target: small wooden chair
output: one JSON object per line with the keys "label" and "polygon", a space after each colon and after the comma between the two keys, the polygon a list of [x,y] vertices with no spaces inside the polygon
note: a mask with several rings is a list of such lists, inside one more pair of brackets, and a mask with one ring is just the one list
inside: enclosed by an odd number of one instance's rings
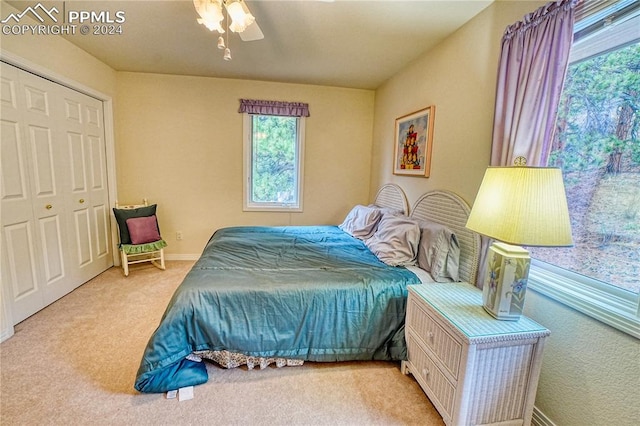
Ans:
{"label": "small wooden chair", "polygon": [[113,211],[119,228],[119,247],[123,271],[125,276],[129,276],[129,265],[146,262],[150,262],[159,269],[165,270],[164,248],[168,245],[161,237],[155,212],[157,205],[149,205],[145,198],[142,204],[129,204],[123,205],[116,202]]}

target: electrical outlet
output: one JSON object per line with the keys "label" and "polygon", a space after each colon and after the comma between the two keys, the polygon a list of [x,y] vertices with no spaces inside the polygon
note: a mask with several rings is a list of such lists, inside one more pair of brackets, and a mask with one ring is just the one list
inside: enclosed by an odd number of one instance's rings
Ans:
{"label": "electrical outlet", "polygon": [[183,240],[183,235],[182,231],[177,231],[176,234],[176,240],[181,241],[179,240]]}

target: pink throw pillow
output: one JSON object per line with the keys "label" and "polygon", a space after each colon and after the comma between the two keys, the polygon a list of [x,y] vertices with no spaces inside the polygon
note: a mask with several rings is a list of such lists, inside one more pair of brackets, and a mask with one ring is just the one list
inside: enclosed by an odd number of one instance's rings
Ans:
{"label": "pink throw pillow", "polygon": [[157,241],[161,239],[158,228],[156,215],[151,215],[153,216],[131,218],[127,219],[126,222],[131,239],[131,244],[143,244]]}

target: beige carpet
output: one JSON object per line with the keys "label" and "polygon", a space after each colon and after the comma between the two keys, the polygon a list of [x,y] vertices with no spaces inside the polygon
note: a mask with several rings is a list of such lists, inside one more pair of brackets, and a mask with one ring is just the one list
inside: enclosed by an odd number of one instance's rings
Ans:
{"label": "beige carpet", "polygon": [[189,401],[167,400],[164,394],[141,394],[134,390],[133,383],[143,350],[174,290],[191,267],[192,262],[169,262],[166,272],[148,266],[137,266],[126,279],[119,268],[112,268],[15,327],[15,335],[0,345],[0,425],[173,424],[243,425],[402,424],[443,425],[443,421],[413,378],[400,373],[399,364],[382,362],[308,363],[300,367],[270,368],[249,371],[244,368],[226,370],[208,363],[209,381],[195,388],[195,398]]}

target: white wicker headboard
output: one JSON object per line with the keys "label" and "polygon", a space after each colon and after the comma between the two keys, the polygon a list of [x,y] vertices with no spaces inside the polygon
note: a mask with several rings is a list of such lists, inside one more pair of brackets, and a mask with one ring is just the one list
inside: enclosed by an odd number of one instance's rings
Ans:
{"label": "white wicker headboard", "polygon": [[380,207],[392,208],[403,211],[405,215],[409,215],[409,206],[407,198],[403,190],[397,184],[384,184],[378,191],[373,203]]}
{"label": "white wicker headboard", "polygon": [[478,268],[480,245],[480,235],[470,230],[465,227],[470,211],[468,204],[456,194],[446,191],[432,191],[422,195],[414,204],[411,210],[411,217],[433,221],[446,226],[456,234],[460,245],[460,261],[459,270],[460,280],[475,285]]}

